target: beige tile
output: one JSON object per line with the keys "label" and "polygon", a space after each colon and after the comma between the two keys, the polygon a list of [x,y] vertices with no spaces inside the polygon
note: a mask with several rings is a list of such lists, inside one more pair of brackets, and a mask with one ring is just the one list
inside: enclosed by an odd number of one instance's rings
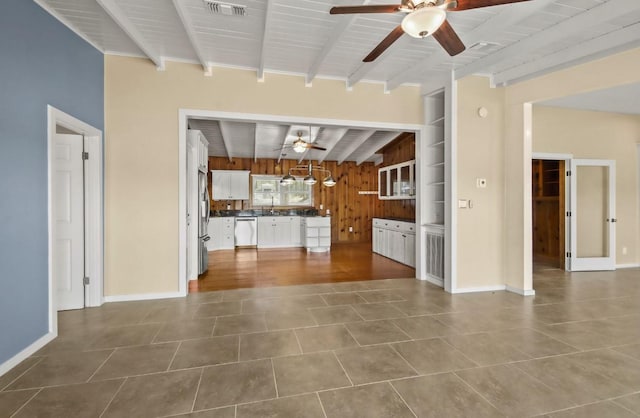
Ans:
{"label": "beige tile", "polygon": [[263,314],[258,314],[254,315],[235,315],[222,317],[218,317],[213,331],[213,335],[216,336],[239,334],[255,332],[262,332],[267,330],[265,319]]}
{"label": "beige tile", "polygon": [[111,354],[113,350],[103,350],[99,351],[62,353],[46,357],[9,386],[10,390],[49,386],[78,383],[86,382]]}
{"label": "beige tile", "polygon": [[440,338],[405,342],[392,344],[392,347],[417,371],[421,374],[428,374],[452,371],[473,367],[477,367],[477,364],[441,339]]}
{"label": "beige tile", "polygon": [[39,389],[31,389],[29,390],[22,390],[16,391],[0,392],[0,418],[8,418],[10,417],[39,391]]}
{"label": "beige tile", "polygon": [[20,363],[0,377],[0,392],[11,383],[34,366],[43,359],[39,357],[31,357],[26,359]]}
{"label": "beige tile", "polygon": [[153,342],[165,342],[210,337],[212,333],[216,319],[214,318],[205,318],[203,319],[193,319],[177,322],[165,323],[155,337]]}
{"label": "beige tile", "polygon": [[508,365],[492,366],[455,372],[476,391],[502,413],[511,416],[534,416],[570,407],[576,405],[570,400],[565,398],[556,390],[545,385],[541,382],[518,369]]}
{"label": "beige tile", "polygon": [[638,417],[628,410],[610,401],[606,401],[604,402],[600,402],[553,413],[546,415],[550,418],[631,418]]}
{"label": "beige tile", "polygon": [[175,415],[171,418],[235,418],[235,406],[231,406],[233,407],[228,407],[212,409],[204,411],[190,413],[186,414],[179,415]]}
{"label": "beige tile", "polygon": [[303,395],[264,401],[241,405],[237,406],[237,418],[274,417],[280,417],[284,418],[289,417],[320,418],[324,418],[324,414],[318,398],[315,394]]}
{"label": "beige tile", "polygon": [[102,349],[129,346],[142,345],[151,343],[154,337],[160,328],[161,324],[146,324],[142,325],[137,325],[117,327],[107,328],[100,330],[97,337],[87,346],[92,349]]}
{"label": "beige tile", "polygon": [[63,336],[59,336],[39,350],[33,356],[44,356],[62,353],[72,351],[85,351],[88,347],[92,339],[98,335],[99,330],[92,330],[89,332],[76,335]]}
{"label": "beige tile", "polygon": [[625,396],[615,399],[614,402],[639,415],[640,415],[640,393],[636,393],[634,394]]}
{"label": "beige tile", "polygon": [[279,397],[342,387],[351,386],[350,382],[336,358],[332,352],[324,352],[322,353],[314,353],[295,356],[277,358],[273,359],[273,363],[278,391]]}
{"label": "beige tile", "polygon": [[242,313],[248,314],[251,313],[262,313],[270,311],[286,312],[291,311],[297,311],[309,308],[316,307],[327,306],[323,299],[318,295],[304,295],[300,296],[295,296],[272,298],[249,300],[242,300]]}
{"label": "beige tile", "polygon": [[369,281],[352,281],[350,282],[345,282],[332,284],[332,288],[334,292],[349,292],[356,291],[371,290],[371,287],[368,285]]}
{"label": "beige tile", "polygon": [[423,339],[455,334],[457,331],[450,327],[445,325],[432,316],[418,316],[414,317],[394,319],[392,322],[413,339]]}
{"label": "beige tile", "polygon": [[296,336],[292,330],[278,331],[260,333],[248,334],[240,336],[240,361],[252,360],[290,355],[301,354],[300,348]]}
{"label": "beige tile", "polygon": [[613,350],[634,358],[638,360],[640,360],[640,344],[629,344],[631,345],[627,345],[615,347],[612,348]]}
{"label": "beige tile", "polygon": [[198,305],[183,303],[181,304],[166,306],[159,306],[151,309],[142,320],[142,323],[153,323],[176,322],[184,322],[192,319],[197,309]]}
{"label": "beige tile", "polygon": [[361,345],[367,345],[410,340],[410,337],[403,332],[390,321],[380,320],[382,321],[373,321],[350,323],[346,325],[351,334],[357,341]]}
{"label": "beige tile", "polygon": [[502,340],[487,333],[479,333],[475,334],[455,335],[443,337],[445,341],[466,355],[466,356],[480,365],[488,365],[505,363],[514,361],[530,359],[530,356],[518,350],[513,346],[507,343]]}
{"label": "beige tile", "polygon": [[554,390],[564,398],[572,401],[574,405],[579,405],[594,402],[629,393],[622,385],[598,373],[583,367],[570,356],[557,356],[513,364],[514,366],[532,376]]}
{"label": "beige tile", "polygon": [[296,329],[295,331],[303,351],[306,353],[310,352],[332,350],[350,347],[358,345],[344,325],[343,324],[333,325],[300,329]]}
{"label": "beige tile", "polygon": [[403,401],[388,383],[379,383],[374,384],[328,391],[319,393],[320,398],[325,411],[327,418],[353,418],[357,417],[378,418],[385,418],[389,417],[398,418],[413,418],[414,416],[407,406]]}
{"label": "beige tile", "polygon": [[178,343],[166,343],[141,346],[118,348],[100,368],[91,379],[92,381],[109,379],[151,373],[166,371],[178,347]]}
{"label": "beige tile", "polygon": [[609,349],[591,351],[573,354],[569,356],[571,360],[588,370],[602,375],[616,382],[633,391],[640,391],[640,360],[635,359]]}
{"label": "beige tile", "polygon": [[353,348],[336,351],[337,356],[352,382],[356,385],[413,376],[417,375],[413,368],[399,355],[389,345],[379,345],[377,346]]}
{"label": "beige tile", "polygon": [[371,320],[386,319],[403,317],[407,316],[405,314],[393,306],[385,302],[377,303],[358,304],[352,306],[358,313],[361,316],[366,320]]}
{"label": "beige tile", "polygon": [[408,300],[393,302],[388,303],[408,316],[415,316],[431,314],[436,314],[449,312],[450,310],[433,303],[424,300],[418,299],[420,300]]}
{"label": "beige tile", "polygon": [[373,303],[381,302],[400,301],[404,300],[404,297],[397,292],[393,290],[373,290],[371,291],[358,292],[358,294],[368,302]]}
{"label": "beige tile", "polygon": [[195,404],[194,411],[263,400],[275,398],[276,392],[272,364],[270,360],[259,360],[253,361],[207,367],[203,373]]}
{"label": "beige tile", "polygon": [[544,324],[538,325],[534,325],[534,328],[544,334],[581,350],[587,350],[605,347],[612,344],[599,333],[593,330],[593,321],[586,321],[582,322],[574,322],[563,324],[548,325]]}
{"label": "beige tile", "polygon": [[526,328],[524,329],[515,329],[493,332],[489,334],[498,341],[502,341],[515,349],[528,355],[533,358],[537,358],[570,353],[580,350],[543,334],[533,329]]}
{"label": "beige tile", "polygon": [[309,311],[319,325],[326,325],[362,321],[362,317],[350,306],[334,306],[332,307],[318,308],[310,309]]}
{"label": "beige tile", "polygon": [[315,326],[316,322],[307,310],[302,311],[284,312],[265,312],[265,318],[268,330],[277,330],[297,328],[304,327]]}
{"label": "beige tile", "polygon": [[238,301],[230,301],[228,302],[219,302],[200,304],[197,308],[194,314],[194,318],[201,318],[221,316],[228,315],[241,314],[241,303]]}
{"label": "beige tile", "polygon": [[56,417],[75,418],[98,417],[105,409],[122,384],[123,379],[86,383],[46,388],[42,390],[17,413],[12,416],[16,418],[37,417]]}
{"label": "beige tile", "polygon": [[173,370],[236,362],[238,360],[239,336],[224,336],[222,337],[217,337],[185,341],[181,342],[180,346],[170,367]]}
{"label": "beige tile", "polygon": [[471,416],[475,418],[486,418],[501,417],[505,416],[496,409],[453,373],[441,374],[393,381],[392,384],[414,413],[420,417],[438,418],[442,417],[453,418],[465,418]]}
{"label": "beige tile", "polygon": [[339,293],[325,294],[321,295],[327,304],[331,306],[340,305],[359,304],[368,302],[357,293],[353,292],[346,292],[344,293]]}

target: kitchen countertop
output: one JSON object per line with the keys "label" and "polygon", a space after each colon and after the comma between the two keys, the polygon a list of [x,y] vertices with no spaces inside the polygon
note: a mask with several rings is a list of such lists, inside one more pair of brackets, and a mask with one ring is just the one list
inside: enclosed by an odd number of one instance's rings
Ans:
{"label": "kitchen countertop", "polygon": [[399,221],[404,222],[415,223],[415,219],[411,219],[395,217],[381,217],[375,219],[381,219],[393,221]]}
{"label": "kitchen countertop", "polygon": [[217,210],[211,211],[211,217],[252,217],[275,216],[295,216],[312,217],[319,216],[317,209],[286,209],[264,210],[259,209],[255,210]]}

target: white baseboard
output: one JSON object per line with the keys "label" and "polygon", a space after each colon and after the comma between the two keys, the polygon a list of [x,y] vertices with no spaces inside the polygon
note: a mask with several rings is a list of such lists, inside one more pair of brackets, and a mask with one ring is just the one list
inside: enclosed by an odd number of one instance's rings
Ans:
{"label": "white baseboard", "polygon": [[496,285],[494,286],[474,287],[462,288],[452,289],[451,294],[473,293],[483,292],[498,291],[502,291],[506,290],[506,285]]}
{"label": "white baseboard", "polygon": [[535,296],[535,289],[525,290],[517,288],[507,285],[506,287],[506,291],[518,294],[522,296]]}
{"label": "white baseboard", "polygon": [[49,332],[40,338],[23,350],[2,364],[0,366],[0,377],[39,350],[55,338],[57,337],[57,334],[53,332]]}
{"label": "white baseboard", "polygon": [[186,296],[180,292],[171,292],[167,293],[159,293],[139,294],[121,295],[105,296],[104,301],[108,303],[111,302],[139,301],[148,300],[161,299],[178,298]]}
{"label": "white baseboard", "polygon": [[626,264],[618,264],[616,265],[616,269],[623,269],[632,268],[636,268],[640,267],[640,263],[628,263]]}

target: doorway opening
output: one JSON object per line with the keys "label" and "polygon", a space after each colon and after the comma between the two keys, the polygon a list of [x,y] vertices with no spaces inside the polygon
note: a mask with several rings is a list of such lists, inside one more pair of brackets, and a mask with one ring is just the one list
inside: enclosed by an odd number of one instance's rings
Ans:
{"label": "doorway opening", "polygon": [[55,336],[57,332],[57,312],[61,309],[78,308],[103,305],[103,155],[102,132],[98,129],[79,120],[51,106],[48,106],[48,128],[47,132],[48,166],[48,240],[49,332]]}
{"label": "doorway opening", "polygon": [[565,269],[565,235],[566,231],[565,220],[566,215],[565,206],[566,193],[565,188],[565,161],[554,159],[532,159],[532,233],[533,263],[539,266]]}

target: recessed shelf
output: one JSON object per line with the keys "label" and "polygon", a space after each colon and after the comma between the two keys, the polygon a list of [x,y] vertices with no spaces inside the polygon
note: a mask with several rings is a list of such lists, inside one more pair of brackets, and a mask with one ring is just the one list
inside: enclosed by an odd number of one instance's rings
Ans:
{"label": "recessed shelf", "polygon": [[443,162],[440,162],[436,163],[428,165],[428,167],[440,167],[445,165],[445,163]]}
{"label": "recessed shelf", "polygon": [[445,142],[444,140],[434,143],[428,145],[431,147],[439,147],[444,146]]}
{"label": "recessed shelf", "polygon": [[436,182],[428,183],[429,187],[430,186],[444,185],[446,183],[443,181],[441,182]]}
{"label": "recessed shelf", "polygon": [[434,126],[443,126],[444,124],[445,117],[443,116],[441,116],[429,122],[429,125]]}

